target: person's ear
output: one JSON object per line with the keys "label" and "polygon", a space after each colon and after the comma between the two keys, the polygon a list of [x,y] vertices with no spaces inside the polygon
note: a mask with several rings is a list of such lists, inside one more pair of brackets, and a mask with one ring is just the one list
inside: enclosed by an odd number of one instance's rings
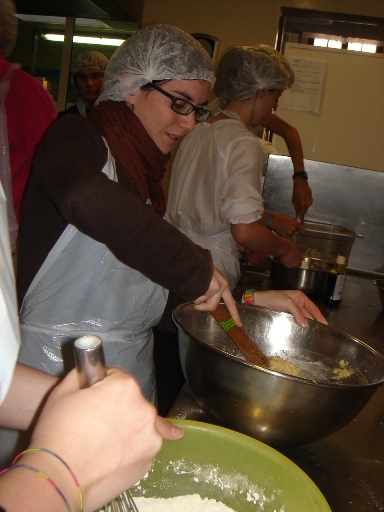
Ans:
{"label": "person's ear", "polygon": [[126,102],[131,109],[134,110],[134,106],[136,101],[137,94],[129,94],[126,98]]}
{"label": "person's ear", "polygon": [[257,91],[256,95],[257,99],[261,100],[266,96],[266,92],[268,91],[262,90],[261,89]]}

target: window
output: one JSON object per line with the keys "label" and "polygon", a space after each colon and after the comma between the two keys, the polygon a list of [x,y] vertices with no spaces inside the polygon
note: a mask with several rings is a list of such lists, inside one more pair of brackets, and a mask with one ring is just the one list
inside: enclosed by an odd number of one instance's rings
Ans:
{"label": "window", "polygon": [[[372,44],[365,44],[357,42],[348,42],[346,49],[353,51],[359,51],[371,53],[376,53],[377,49],[377,46]],[[318,38],[314,38],[313,44],[314,46],[334,48],[337,49],[342,49],[343,45],[341,41],[330,39]]]}
{"label": "window", "polygon": [[382,53],[384,46],[384,19],[347,14],[281,7],[279,28],[276,48],[284,53],[285,42],[304,44],[355,51],[374,53]]}

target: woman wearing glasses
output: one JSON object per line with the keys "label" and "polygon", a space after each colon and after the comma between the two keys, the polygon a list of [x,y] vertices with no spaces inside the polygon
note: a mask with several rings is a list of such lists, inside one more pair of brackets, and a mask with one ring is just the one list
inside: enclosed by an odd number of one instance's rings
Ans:
{"label": "woman wearing glasses", "polygon": [[213,266],[210,252],[199,247],[163,219],[166,207],[164,194],[161,183],[170,151],[184,135],[194,129],[197,119],[204,119],[210,114],[198,106],[205,101],[215,79],[212,60],[195,39],[181,30],[167,25],[154,25],[141,30],[126,41],[113,55],[106,69],[103,89],[98,103],[87,116],[65,116],[54,124],[37,152],[33,174],[26,194],[23,213],[26,224],[20,239],[20,275],[18,291],[21,313],[22,348],[19,361],[61,377],[72,365],[72,341],[83,334],[97,334],[103,339],[108,365],[121,367],[135,376],[147,398],[153,401],[155,393],[153,366],[153,338],[151,330],[162,318],[170,320],[169,312],[177,302],[194,301],[198,309],[213,309],[222,297],[237,321],[238,315],[227,281]]}
{"label": "woman wearing glasses", "polygon": [[[58,376],[62,376],[73,363],[65,356],[72,353],[72,341],[81,335],[96,333],[103,339],[107,365],[121,367],[135,376],[145,396],[153,401],[155,394],[152,327],[171,320],[169,313],[175,304],[193,300],[197,309],[213,311],[222,297],[236,323],[241,324],[227,281],[213,266],[210,252],[195,244],[163,218],[166,209],[165,198],[161,183],[170,152],[183,136],[194,129],[197,121],[206,119],[209,113],[202,107],[214,82],[214,71],[211,59],[195,39],[179,29],[166,25],[154,25],[142,29],[125,42],[109,60],[99,101],[87,117],[67,116],[54,123],[39,147],[24,203],[20,251],[18,294],[21,307],[22,346],[19,361]],[[296,315],[304,322],[303,313],[295,308]]]}

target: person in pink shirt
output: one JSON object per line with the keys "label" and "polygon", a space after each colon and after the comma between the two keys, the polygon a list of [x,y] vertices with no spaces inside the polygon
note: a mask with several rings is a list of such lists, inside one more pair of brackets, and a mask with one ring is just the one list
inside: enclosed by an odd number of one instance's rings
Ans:
{"label": "person in pink shirt", "polygon": [[[10,167],[13,204],[16,222],[20,224],[20,208],[25,187],[27,183],[36,146],[40,141],[47,128],[55,119],[57,114],[56,107],[52,98],[37,79],[19,69],[19,65],[10,63],[6,59],[11,53],[16,43],[17,35],[17,22],[15,6],[13,0],[0,0],[0,102],[3,109],[2,123],[5,123],[7,134],[2,144],[2,151],[8,150]],[[2,134],[5,131],[2,124]]]}

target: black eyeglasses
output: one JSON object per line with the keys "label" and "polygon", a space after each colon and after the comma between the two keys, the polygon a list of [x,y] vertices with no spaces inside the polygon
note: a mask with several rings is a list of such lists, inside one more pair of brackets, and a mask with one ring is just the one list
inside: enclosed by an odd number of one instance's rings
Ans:
{"label": "black eyeglasses", "polygon": [[194,105],[190,102],[182,98],[177,97],[170,94],[154,83],[147,84],[172,100],[171,107],[172,110],[180,115],[187,116],[194,111],[195,115],[196,122],[202,122],[209,118],[211,114],[210,111],[202,107],[198,107]]}

